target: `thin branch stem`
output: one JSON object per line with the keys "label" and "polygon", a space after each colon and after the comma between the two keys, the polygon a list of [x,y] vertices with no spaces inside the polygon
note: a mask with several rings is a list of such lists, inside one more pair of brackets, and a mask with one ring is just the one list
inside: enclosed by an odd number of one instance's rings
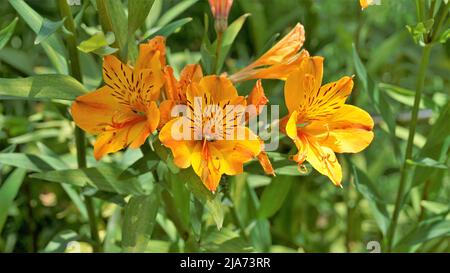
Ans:
{"label": "thin branch stem", "polygon": [[410,124],[406,150],[402,168],[401,169],[401,173],[399,185],[394,210],[389,228],[387,235],[387,248],[388,252],[392,252],[393,243],[398,220],[401,208],[402,208],[407,179],[408,169],[409,165],[408,165],[407,161],[412,158],[413,145],[416,128],[420,102],[425,79],[426,72],[430,54],[431,50],[431,45],[426,45],[423,49],[422,56],[417,79],[416,86],[416,90],[412,112],[411,124]]}
{"label": "thin branch stem", "polygon": [[[69,6],[66,0],[59,0],[58,4],[61,17],[65,18],[65,26],[67,30],[71,32],[71,35],[67,35],[66,39],[69,56],[70,70],[71,75],[80,82],[82,83],[82,75],[77,47],[76,30],[74,20]],[[95,252],[101,252],[101,242],[99,236],[95,211],[91,197],[87,196],[84,196],[84,200],[88,214],[91,237],[94,242],[93,248]],[[86,153],[85,149],[86,143],[84,132],[77,126],[75,128],[75,137],[77,156],[77,163],[79,168],[83,168],[86,167]]]}

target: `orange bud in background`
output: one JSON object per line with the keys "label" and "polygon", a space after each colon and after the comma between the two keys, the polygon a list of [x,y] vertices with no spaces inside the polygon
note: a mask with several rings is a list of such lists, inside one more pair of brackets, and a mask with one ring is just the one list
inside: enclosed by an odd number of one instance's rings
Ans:
{"label": "orange bud in background", "polygon": [[211,6],[211,11],[215,19],[215,28],[217,32],[222,33],[225,31],[228,25],[228,17],[233,1],[234,0],[209,0],[210,8]]}

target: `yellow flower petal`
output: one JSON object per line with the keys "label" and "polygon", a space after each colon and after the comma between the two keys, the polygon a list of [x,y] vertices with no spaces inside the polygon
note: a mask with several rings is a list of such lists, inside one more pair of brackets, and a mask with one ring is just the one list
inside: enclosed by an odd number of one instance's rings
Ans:
{"label": "yellow flower petal", "polygon": [[342,170],[334,152],[328,147],[321,146],[313,140],[308,139],[309,143],[309,147],[306,159],[318,172],[329,177],[333,184],[337,186],[341,186],[342,176]]}
{"label": "yellow flower petal", "polygon": [[112,91],[109,87],[105,86],[97,90],[76,98],[71,107],[71,113],[74,120],[77,125],[84,130],[90,133],[97,134],[101,132],[105,125],[111,124],[112,119],[119,110],[126,111],[126,109],[121,105],[118,102],[112,95]]}
{"label": "yellow flower petal", "polygon": [[166,59],[165,41],[165,37],[161,36],[156,36],[150,40],[146,43],[139,46],[139,55],[136,64],[135,69],[137,70],[141,69],[150,68],[150,62],[157,52],[159,53],[158,60],[162,68],[166,65],[165,57]]}
{"label": "yellow flower petal", "polygon": [[374,125],[373,120],[369,114],[363,110],[355,106],[349,105],[343,105],[335,114],[325,122],[314,123],[306,127],[305,131],[316,136],[321,146],[325,146],[329,147],[334,151],[340,153],[354,153],[362,151],[364,149],[372,142],[374,135],[372,131]]}
{"label": "yellow flower petal", "polygon": [[234,82],[259,78],[263,79],[285,79],[292,71],[296,69],[298,63],[308,52],[298,53],[298,52],[303,45],[305,38],[305,34],[303,26],[301,24],[297,24],[291,31],[276,44],[264,54],[254,62],[241,70],[230,76],[230,79]]}
{"label": "yellow flower petal", "polygon": [[298,67],[298,69],[291,73],[286,81],[284,92],[286,105],[290,113],[291,112],[297,109],[301,106],[306,106],[315,96],[321,85],[323,72],[323,57],[309,57],[302,60]]}
{"label": "yellow flower petal", "polygon": [[[131,143],[137,139],[144,139],[148,136],[147,125],[145,119],[140,119],[142,120],[137,120],[125,127],[118,129],[103,132],[99,134],[94,145],[94,157],[98,160],[102,158],[106,154],[118,151],[126,147]],[[145,134],[145,137],[141,136]]]}
{"label": "yellow flower petal", "polygon": [[265,95],[264,90],[262,86],[261,80],[258,80],[255,85],[251,93],[248,95],[247,100],[247,106],[253,105],[256,109],[256,113],[254,114],[258,115],[260,114],[262,110],[262,106],[266,105],[268,101],[267,97]]}

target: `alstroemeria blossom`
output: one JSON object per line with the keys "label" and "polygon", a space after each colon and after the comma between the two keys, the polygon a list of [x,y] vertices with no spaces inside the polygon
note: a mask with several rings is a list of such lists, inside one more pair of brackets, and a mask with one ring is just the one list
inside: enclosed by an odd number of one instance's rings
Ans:
{"label": "alstroemeria blossom", "polygon": [[[220,181],[222,174],[235,175],[243,173],[243,164],[258,156],[262,150],[261,143],[258,138],[250,129],[246,127],[244,118],[246,106],[246,101],[244,97],[238,95],[237,91],[230,80],[225,77],[212,75],[204,77],[198,82],[192,81],[187,88],[187,111],[186,115],[172,119],[160,131],[159,138],[162,144],[171,149],[174,159],[174,163],[181,168],[188,168],[190,165],[209,190],[215,191]],[[188,138],[180,136],[189,136]]]}
{"label": "alstroemeria blossom", "polygon": [[289,33],[264,54],[252,63],[229,77],[234,82],[255,79],[278,79],[285,80],[288,75],[294,70],[295,70],[301,60],[309,54],[304,50],[299,52],[305,40],[305,33],[304,28],[299,22]]}
{"label": "alstroemeria blossom", "polygon": [[323,57],[311,57],[302,60],[297,70],[290,74],[286,81],[284,91],[286,104],[290,114],[282,122],[281,128],[285,128],[285,132],[294,142],[299,152],[293,158],[301,167],[305,159],[320,173],[329,177],[334,184],[340,186],[342,179],[342,169],[334,153],[356,153],[366,148],[371,142],[373,138],[373,120],[367,112],[355,106],[344,104],[353,87],[353,81],[351,77],[344,77],[337,81],[321,86],[323,70]]}
{"label": "alstroemeria blossom", "polygon": [[166,98],[160,105],[161,118],[159,127],[162,128],[171,118],[172,120],[171,113],[172,108],[176,105],[187,105],[187,99],[186,94],[187,88],[191,82],[196,82],[198,83],[203,76],[203,73],[200,64],[189,64],[184,67],[180,74],[180,78],[178,81],[174,76],[172,67],[166,66],[164,70],[165,81],[166,81],[164,90],[165,98]]}
{"label": "alstroemeria blossom", "polygon": [[98,134],[94,147],[94,156],[98,160],[106,154],[118,151],[126,147],[137,148],[141,146],[147,138],[158,126],[160,115],[156,102],[159,98],[161,89],[164,84],[161,62],[164,57],[164,38],[157,37],[147,43],[140,46],[140,52],[135,68],[125,64],[112,55],[104,57],[103,68],[103,77],[105,85],[97,90],[77,98],[71,108],[73,119],[78,126],[89,133]]}

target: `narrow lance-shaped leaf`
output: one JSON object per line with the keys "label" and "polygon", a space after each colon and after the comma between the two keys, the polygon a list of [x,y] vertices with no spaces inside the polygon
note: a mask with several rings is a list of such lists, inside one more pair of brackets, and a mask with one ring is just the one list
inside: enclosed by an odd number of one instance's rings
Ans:
{"label": "narrow lance-shaped leaf", "polygon": [[[216,57],[218,58],[217,65],[217,71],[215,72],[219,73],[222,67],[226,57],[235,39],[239,33],[243,25],[246,20],[250,15],[251,14],[244,14],[233,22],[227,29],[224,33],[223,35],[221,48],[220,55]],[[213,44],[214,49],[216,47],[217,41]]]}
{"label": "narrow lance-shaped leaf", "polygon": [[116,40],[113,45],[113,47],[118,48],[123,56],[125,56],[124,52],[128,51],[127,44],[128,39],[127,37],[128,23],[125,11],[121,1],[117,1],[97,0],[98,14],[99,12],[100,20],[104,32],[113,32],[115,36]]}
{"label": "narrow lance-shaped leaf", "polygon": [[75,100],[75,98],[86,93],[84,86],[72,77],[66,75],[52,74],[50,75],[38,75],[25,78],[8,79],[0,78],[0,99],[14,98],[15,99],[20,98],[34,100],[47,100],[51,99],[70,100]]}
{"label": "narrow lance-shaped leaf", "polygon": [[11,173],[3,184],[0,188],[0,234],[1,232],[7,217],[9,208],[13,202],[15,198],[24,179],[26,171],[23,169],[16,169]]}
{"label": "narrow lance-shaped leaf", "polygon": [[268,218],[275,214],[279,210],[288,194],[292,184],[292,177],[276,176],[278,177],[273,178],[272,181],[264,190],[261,197],[258,215],[259,218]]}
{"label": "narrow lance-shaped leaf", "polygon": [[156,186],[150,195],[146,196],[133,196],[125,208],[124,221],[122,231],[122,245],[125,252],[144,252],[152,235],[156,221],[156,217],[160,203],[160,187]]}
{"label": "narrow lance-shaped leaf", "polygon": [[177,4],[162,15],[159,20],[157,24],[160,27],[162,27],[169,23],[178,16],[185,11],[190,7],[195,4],[198,0],[185,0]]}
{"label": "narrow lance-shaped leaf", "polygon": [[[117,166],[107,165],[103,166],[77,169],[52,171],[32,174],[31,177],[34,178],[57,183],[66,183],[81,187],[85,187],[89,186],[102,191],[110,192],[125,195],[149,195],[149,189],[143,187],[140,181],[136,178],[124,180],[117,179],[122,172]],[[151,177],[147,176],[142,176],[143,180],[151,181]]]}
{"label": "narrow lance-shaped leaf", "polygon": [[382,198],[373,182],[369,178],[362,170],[353,165],[353,175],[356,188],[366,199],[370,200],[369,205],[373,213],[376,222],[383,234],[386,234],[389,225],[390,219],[389,214],[387,210],[386,204],[384,203]]}
{"label": "narrow lance-shaped leaf", "polygon": [[1,30],[0,31],[0,50],[7,44],[11,37],[13,33],[18,20],[17,16],[10,24]]}
{"label": "narrow lance-shaped leaf", "polygon": [[183,26],[188,23],[192,21],[192,18],[188,17],[173,22],[168,24],[163,27],[152,29],[149,31],[143,36],[146,37],[142,40],[146,40],[158,35],[159,35],[167,37],[169,36]]}
{"label": "narrow lance-shaped leaf", "polygon": [[154,2],[154,0],[129,0],[128,3],[128,34],[129,38],[133,36],[135,31],[141,26],[142,26],[149,13]]}
{"label": "narrow lance-shaped leaf", "polygon": [[54,22],[45,18],[34,42],[36,45],[40,43],[46,39],[58,30],[64,25],[65,18],[59,21]]}
{"label": "narrow lance-shaped leaf", "polygon": [[450,220],[444,220],[440,215],[435,218],[424,221],[419,224],[411,231],[401,239],[399,241],[395,247],[396,252],[403,252],[410,251],[412,247],[413,247],[421,243],[426,242],[435,238],[450,236]]}
{"label": "narrow lance-shaped leaf", "polygon": [[[58,73],[64,74],[68,74],[68,68],[66,59],[64,46],[61,40],[54,34],[40,43]],[[40,15],[29,6],[25,1],[19,0],[9,0],[9,2],[31,29],[37,34],[38,34],[41,27],[44,21],[41,15]]]}

